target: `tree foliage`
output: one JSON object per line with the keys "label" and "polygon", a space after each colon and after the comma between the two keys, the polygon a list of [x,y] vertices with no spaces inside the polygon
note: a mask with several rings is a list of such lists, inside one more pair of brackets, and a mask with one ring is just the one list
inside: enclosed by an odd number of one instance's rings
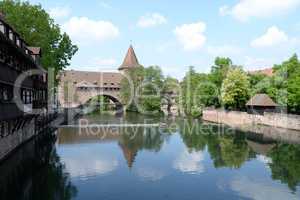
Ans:
{"label": "tree foliage", "polygon": [[250,90],[249,91],[250,85],[247,74],[240,68],[234,68],[236,69],[232,69],[228,72],[227,76],[222,85],[221,93],[222,99],[223,105],[224,103],[225,108],[234,109],[244,109],[246,103],[249,98]]}
{"label": "tree foliage", "polygon": [[164,79],[161,69],[157,66],[151,66],[147,68],[140,67],[128,70],[126,73],[127,78],[124,78],[121,82],[121,97],[124,104],[128,104],[131,98],[133,100],[128,107],[128,111],[133,111],[145,113],[161,112],[162,91]]}
{"label": "tree foliage", "polygon": [[210,77],[210,79],[217,87],[221,88],[223,81],[226,77],[228,72],[232,67],[232,60],[229,58],[217,57],[215,60],[214,66],[212,66]]}
{"label": "tree foliage", "polygon": [[210,82],[209,76],[207,74],[199,73],[195,72],[194,68],[192,67],[191,66],[188,72],[184,78],[181,84],[182,93],[181,94],[181,101],[184,111],[186,115],[190,115],[194,117],[199,117],[202,113],[202,109],[203,107],[216,105],[218,104],[218,90],[215,85],[214,83]]}
{"label": "tree foliage", "polygon": [[300,114],[300,63],[297,55],[293,55],[290,59],[284,62],[280,65],[275,65],[273,69],[274,69],[274,75],[271,77],[266,77],[255,85],[253,89],[252,93],[265,93],[269,95],[272,99],[280,105],[287,108],[288,113]]}
{"label": "tree foliage", "polygon": [[298,186],[300,182],[300,159],[299,161],[300,153],[300,147],[299,145],[287,144],[278,144],[269,154],[269,155],[272,159],[272,163],[269,164],[270,168],[272,172],[272,178],[276,180],[280,180],[282,182],[287,184],[291,190],[296,191],[297,184]]}
{"label": "tree foliage", "polygon": [[5,18],[10,25],[12,25],[25,41],[31,46],[41,47],[43,56],[42,55],[41,63],[44,68],[53,68],[57,72],[63,69],[70,64],[71,59],[78,49],[76,45],[73,45],[68,35],[62,32],[59,25],[55,24],[54,20],[50,18],[49,14],[39,5],[31,5],[28,1],[12,0],[5,0],[0,2],[0,11],[2,11],[6,14]]}

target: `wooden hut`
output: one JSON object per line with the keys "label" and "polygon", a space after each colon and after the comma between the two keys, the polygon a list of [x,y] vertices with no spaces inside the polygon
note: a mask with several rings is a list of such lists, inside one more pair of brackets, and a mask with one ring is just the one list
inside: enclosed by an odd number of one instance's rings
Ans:
{"label": "wooden hut", "polygon": [[266,94],[257,94],[254,96],[248,101],[246,105],[247,107],[247,112],[250,114],[259,114],[263,115],[265,111],[266,112],[276,112],[278,105]]}

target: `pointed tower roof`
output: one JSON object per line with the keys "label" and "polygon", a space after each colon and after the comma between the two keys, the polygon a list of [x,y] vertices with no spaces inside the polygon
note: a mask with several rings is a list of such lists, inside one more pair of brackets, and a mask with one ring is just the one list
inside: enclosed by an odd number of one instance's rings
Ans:
{"label": "pointed tower roof", "polygon": [[137,58],[133,48],[131,44],[128,50],[125,58],[122,64],[119,68],[119,70],[134,68],[140,66],[140,65]]}
{"label": "pointed tower roof", "polygon": [[120,146],[123,152],[123,154],[127,162],[128,167],[131,168],[132,168],[134,162],[138,152],[138,149],[133,149],[127,148],[129,147],[119,142],[119,146]]}

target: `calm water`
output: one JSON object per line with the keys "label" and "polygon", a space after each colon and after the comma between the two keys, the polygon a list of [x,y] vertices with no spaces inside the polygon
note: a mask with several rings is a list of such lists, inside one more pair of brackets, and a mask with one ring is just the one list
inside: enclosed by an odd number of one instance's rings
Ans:
{"label": "calm water", "polygon": [[[300,145],[296,139],[287,139],[283,142],[257,134],[237,132],[218,126],[203,124],[197,121],[162,119],[131,115],[121,118],[108,115],[94,115],[83,117],[85,123],[99,124],[118,123],[145,123],[153,124],[161,122],[160,127],[118,128],[84,128],[80,129],[73,127],[60,128],[57,132],[57,141],[54,135],[34,141],[25,146],[4,164],[0,165],[0,193],[0,199],[69,199],[87,200],[112,199],[147,199],[151,200],[170,199],[174,200],[179,199],[252,199],[259,200],[268,199],[272,200],[295,199],[300,199]],[[21,162],[26,163],[20,167]]]}

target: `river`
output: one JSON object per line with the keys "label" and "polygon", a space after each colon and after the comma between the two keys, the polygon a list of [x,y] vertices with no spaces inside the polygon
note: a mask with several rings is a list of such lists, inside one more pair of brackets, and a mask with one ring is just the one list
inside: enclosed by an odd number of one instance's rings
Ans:
{"label": "river", "polygon": [[[0,165],[0,199],[61,200],[74,199],[78,200],[121,199],[139,199],[152,200],[169,199],[173,200],[180,199],[194,200],[199,199],[247,199],[264,200],[300,199],[300,141],[282,141],[247,132],[236,131],[229,128],[218,125],[204,123],[200,121],[174,118],[151,117],[129,113],[125,116],[119,117],[108,114],[97,114],[84,116],[67,126],[63,126],[55,131],[49,131],[25,144]],[[127,124],[127,126],[117,126],[120,124]]]}

